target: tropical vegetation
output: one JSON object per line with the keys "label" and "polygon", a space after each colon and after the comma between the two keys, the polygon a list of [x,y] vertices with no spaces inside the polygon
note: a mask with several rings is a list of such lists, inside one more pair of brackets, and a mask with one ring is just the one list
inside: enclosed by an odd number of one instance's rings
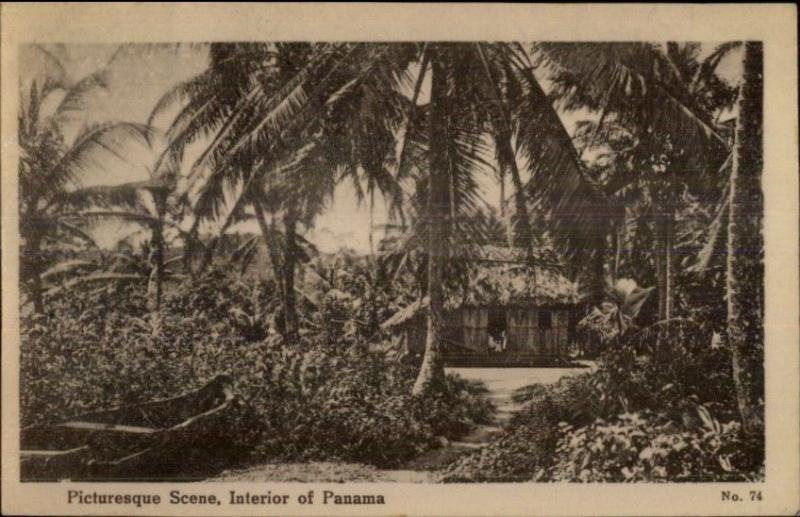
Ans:
{"label": "tropical vegetation", "polygon": [[[445,372],[445,300],[468,281],[470,259],[489,245],[515,249],[528,271],[554,266],[579,286],[587,313],[575,330],[597,359],[593,371],[516,393],[522,408],[487,446],[444,467],[444,480],[632,481],[749,480],[763,477],[763,353],[762,49],[758,43],[731,42],[712,47],[695,43],[331,42],[323,43],[214,43],[202,47],[208,56],[206,69],[167,90],[144,121],[109,121],[75,127],[74,117],[89,108],[93,91],[108,88],[108,67],[73,81],[50,46],[31,46],[51,65],[46,74],[23,85],[19,129],[22,422],[25,426],[99,407],[166,396],[200,385],[220,371],[232,373],[242,402],[233,423],[238,429],[230,454],[239,461],[338,460],[392,467],[492,422],[494,409],[482,387]],[[369,253],[322,253],[312,241],[314,227],[346,183],[369,205]],[[383,323],[400,310],[425,298],[425,355],[417,365],[395,347]],[[93,236],[112,220],[137,231],[105,249]],[[113,170],[148,155],[141,182],[116,181]],[[377,246],[373,241],[376,194],[385,201],[388,223]],[[85,187],[81,177],[91,168],[108,171],[109,184]],[[482,192],[486,182],[500,182],[498,207]],[[741,74],[723,74],[720,66],[740,61]]]}

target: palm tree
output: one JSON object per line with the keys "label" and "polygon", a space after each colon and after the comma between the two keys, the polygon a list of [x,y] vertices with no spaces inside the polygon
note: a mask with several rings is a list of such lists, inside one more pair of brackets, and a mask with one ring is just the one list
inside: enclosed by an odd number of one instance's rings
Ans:
{"label": "palm tree", "polygon": [[431,383],[441,381],[444,369],[442,350],[444,339],[444,297],[443,274],[447,259],[447,248],[441,245],[449,242],[450,219],[449,198],[450,169],[455,157],[451,155],[452,151],[452,138],[448,137],[454,126],[450,102],[446,62],[436,52],[433,48],[431,68],[431,95],[429,121],[429,166],[427,215],[428,219],[428,259],[427,292],[429,300],[425,353],[419,374],[413,389],[413,393],[423,393]]}
{"label": "palm tree", "polygon": [[[419,135],[424,139],[403,138],[395,170],[402,176],[407,149],[425,157],[427,167],[425,225],[427,234],[428,332],[426,355],[414,391],[419,394],[444,377],[441,356],[443,310],[442,275],[454,234],[461,182],[468,181],[482,157],[477,150],[489,137],[515,184],[516,227],[523,235],[521,242],[528,248],[529,240],[524,237],[525,227],[530,225],[526,195],[519,171],[521,161],[536,179],[534,192],[545,204],[570,211],[590,192],[570,139],[536,79],[526,52],[517,44],[461,43],[366,44],[337,43],[317,46],[305,66],[279,88],[270,90],[256,83],[218,127],[211,143],[192,170],[217,170],[244,155],[259,156],[265,165],[297,148],[299,142],[311,142],[330,170],[332,162],[351,174],[354,164],[360,164],[368,174],[385,174],[399,125],[414,126],[421,111],[427,117],[426,130],[405,131],[405,135]],[[417,109],[417,94],[426,76],[430,78],[431,98],[425,110]],[[581,231],[581,224],[563,225],[556,238],[574,244]],[[412,103],[403,93],[406,87],[413,87]]]}
{"label": "palm tree", "polygon": [[[77,238],[84,242],[93,243],[91,237],[82,229],[76,211],[86,207],[91,201],[81,194],[81,177],[86,170],[106,160],[125,160],[122,150],[126,143],[133,140],[145,142],[149,136],[149,129],[144,125],[120,122],[108,122],[85,126],[79,130],[74,138],[66,139],[65,127],[73,122],[72,114],[85,108],[87,95],[97,89],[107,88],[105,72],[101,71],[74,82],[65,79],[65,74],[39,82],[34,80],[26,90],[21,93],[22,102],[18,120],[18,140],[21,151],[19,174],[20,188],[21,280],[36,313],[42,314],[44,308],[42,274],[52,260],[47,250],[48,245],[63,239]],[[45,110],[47,105],[57,92],[63,95],[53,111]],[[46,53],[49,59],[57,63],[56,57],[41,47],[35,47]]]}
{"label": "palm tree", "polygon": [[556,95],[567,109],[586,107],[599,113],[598,122],[584,126],[585,149],[595,148],[598,141],[607,142],[625,131],[631,144],[624,151],[630,172],[618,174],[603,186],[609,196],[638,183],[654,208],[651,217],[655,225],[657,282],[659,287],[659,317],[667,321],[673,314],[673,252],[675,237],[675,214],[687,187],[706,197],[709,182],[726,163],[728,148],[723,128],[716,124],[715,116],[731,106],[736,92],[714,74],[719,63],[738,44],[728,43],[718,46],[705,59],[700,59],[700,46],[696,44],[679,44],[670,42],[664,45],[636,43],[571,44],[538,44],[537,49],[543,62],[552,69]]}
{"label": "palm tree", "polygon": [[[648,90],[655,97],[650,103],[651,111],[641,118],[654,125],[649,133],[674,135],[683,141],[676,148],[683,149],[683,161],[677,161],[691,172],[698,170],[712,177],[716,185],[699,197],[702,202],[719,201],[708,232],[709,238],[693,270],[701,271],[706,268],[715,252],[721,249],[720,242],[727,237],[727,262],[726,283],[728,311],[728,331],[739,409],[745,429],[753,435],[763,432],[763,239],[761,232],[763,205],[760,183],[762,164],[762,131],[761,122],[763,101],[762,50],[760,43],[745,43],[744,77],[738,93],[739,111],[732,152],[729,156],[728,138],[723,127],[715,123],[720,113],[729,107],[736,98],[736,91],[715,76],[715,69],[729,52],[742,46],[741,41],[719,45],[704,60],[698,60],[696,47],[689,45],[682,47],[670,42],[665,49],[654,47],[637,50],[628,43],[600,49],[593,55],[579,55],[567,47],[546,49],[556,54],[552,61],[580,72],[562,77],[564,85],[575,90],[571,99],[601,111],[600,122],[593,133],[597,136],[608,113],[617,113],[617,123],[636,129],[636,91],[643,100]],[[662,319],[670,317],[670,260],[671,214],[661,218],[660,238],[661,258],[658,270],[660,297],[660,312]],[[674,169],[668,169],[667,184],[673,186],[691,180]],[[585,79],[583,89],[578,89],[580,76]],[[635,58],[635,53],[648,58],[643,61]],[[659,71],[648,75],[646,69]],[[650,66],[642,67],[641,62],[649,62]]]}
{"label": "palm tree", "polygon": [[85,188],[80,191],[81,196],[92,202],[91,207],[76,214],[87,222],[107,221],[113,219],[141,226],[148,233],[147,248],[147,263],[148,267],[146,295],[147,305],[155,333],[159,326],[163,286],[168,273],[166,255],[167,250],[168,232],[176,234],[184,243],[191,239],[191,234],[181,228],[180,214],[170,209],[169,199],[174,191],[174,176],[164,175],[159,177],[152,177],[148,180],[101,187]]}
{"label": "palm tree", "polygon": [[727,274],[728,338],[732,353],[734,379],[738,404],[744,428],[749,434],[762,435],[764,427],[763,404],[764,374],[763,355],[764,279],[762,226],[763,202],[761,179],[763,164],[763,50],[761,42],[746,42],[744,56],[744,72],[740,90],[730,186],[730,210],[728,227]]}
{"label": "palm tree", "polygon": [[[166,167],[179,168],[186,147],[225,125],[234,108],[253,86],[253,75],[258,75],[257,80],[266,80],[274,88],[278,81],[280,63],[292,62],[286,54],[302,52],[304,46],[281,46],[274,48],[266,44],[214,44],[209,47],[210,65],[206,71],[176,86],[162,98],[151,113],[150,122],[177,102],[181,105],[167,132],[168,145],[156,165],[156,170]],[[284,303],[283,318],[294,322],[293,293],[284,289],[285,282],[280,249],[276,245],[281,233],[266,222],[265,210],[272,215],[279,210],[276,193],[265,188],[264,172],[268,168],[259,158],[257,153],[246,157],[242,152],[235,163],[227,164],[198,181],[190,176],[189,185],[179,194],[183,201],[191,206],[195,221],[189,233],[194,237],[187,242],[185,253],[185,268],[190,271],[200,226],[204,221],[215,220],[221,221],[219,232],[206,247],[199,269],[200,273],[209,266],[226,231],[236,223],[246,219],[248,207],[257,220],[270,253],[270,265],[280,286]],[[227,194],[232,191],[235,199],[228,207]]]}
{"label": "palm tree", "polygon": [[[178,104],[180,109],[173,119],[165,135],[168,145],[155,164],[154,170],[157,175],[163,170],[179,170],[186,147],[220,126],[248,86],[247,80],[252,68],[260,66],[264,59],[262,54],[268,54],[268,46],[260,44],[214,44],[209,47],[210,66],[206,71],[175,86],[162,97],[153,109],[148,120],[149,125],[155,125],[157,118]],[[184,268],[187,273],[192,271],[192,264],[197,246],[201,243],[199,237],[200,226],[208,220],[222,220],[219,232],[205,248],[199,269],[200,273],[209,266],[223,236],[230,227],[245,218],[245,202],[252,194],[250,185],[241,192],[236,203],[229,207],[225,203],[226,187],[236,186],[236,175],[241,168],[232,168],[224,173],[211,177],[193,192],[189,186],[180,191],[180,201],[191,208],[194,219],[184,253]]]}
{"label": "palm tree", "polygon": [[[249,208],[257,220],[270,251],[270,261],[282,293],[284,336],[293,338],[298,330],[294,282],[297,260],[299,225],[309,225],[332,194],[333,186],[345,176],[356,178],[360,171],[366,174],[371,190],[376,185],[392,196],[399,196],[399,190],[393,187],[387,159],[393,149],[396,115],[383,119],[355,118],[345,125],[339,111],[357,112],[378,102],[383,104],[373,107],[387,114],[397,110],[398,97],[378,97],[371,94],[386,77],[383,73],[360,79],[369,86],[360,89],[337,81],[315,85],[313,101],[336,100],[307,110],[324,116],[286,118],[280,111],[295,107],[304,97],[291,98],[292,89],[311,78],[326,79],[340,72],[333,65],[350,58],[344,46],[299,44],[265,45],[211,45],[212,66],[206,73],[182,85],[165,97],[156,111],[169,104],[172,98],[185,97],[188,101],[171,125],[166,161],[177,161],[188,143],[213,135],[207,149],[190,168],[188,182],[200,191],[194,208],[199,219],[217,217],[225,202],[225,185],[235,189],[233,206],[222,224],[223,232]],[[268,142],[236,142],[238,137],[249,132],[259,135],[261,130],[275,132]],[[225,71],[234,68],[237,74],[232,76]],[[248,105],[247,113],[238,108]]]}

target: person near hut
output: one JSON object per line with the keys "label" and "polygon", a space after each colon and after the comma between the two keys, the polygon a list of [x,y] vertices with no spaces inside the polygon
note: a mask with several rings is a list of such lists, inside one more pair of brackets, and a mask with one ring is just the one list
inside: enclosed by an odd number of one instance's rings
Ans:
{"label": "person near hut", "polygon": [[[575,339],[575,325],[569,326],[570,319],[585,312],[577,285],[555,266],[547,269],[528,263],[523,250],[487,246],[481,248],[481,255],[468,258],[475,265],[470,271],[467,290],[445,300],[446,309],[444,332],[447,343],[443,348],[444,360],[450,364],[491,365],[500,363],[513,356],[516,364],[533,364],[536,357],[566,355],[571,341]],[[390,331],[394,340],[406,342],[410,350],[424,355],[427,334],[427,296],[410,303],[380,325]],[[480,359],[481,355],[487,359],[483,363]]]}

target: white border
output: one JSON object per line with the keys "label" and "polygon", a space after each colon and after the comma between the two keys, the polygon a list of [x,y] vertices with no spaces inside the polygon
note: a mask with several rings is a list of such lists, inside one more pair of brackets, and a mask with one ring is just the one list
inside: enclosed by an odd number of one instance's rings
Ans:
{"label": "white border", "polygon": [[[799,348],[798,319],[798,220],[797,15],[794,4],[758,4],[698,5],[588,4],[548,5],[466,4],[46,4],[28,5],[2,4],[2,169],[2,425],[2,512],[6,514],[203,515],[321,514],[342,515],[409,514],[466,515],[573,515],[792,514],[800,510]],[[765,174],[767,455],[766,482],[751,487],[743,484],[604,484],[582,485],[550,484],[468,484],[462,485],[253,483],[249,490],[283,490],[294,496],[312,489],[385,494],[387,506],[235,507],[162,506],[155,508],[65,506],[66,489],[73,484],[21,484],[17,482],[18,342],[16,140],[17,44],[21,42],[135,42],[308,39],[313,40],[644,40],[719,41],[751,39],[764,41],[765,87]],[[79,488],[161,493],[164,497],[175,484],[79,484]],[[731,490],[746,498],[748,490],[762,490],[762,502],[722,503],[720,490]],[[186,492],[224,494],[233,486],[226,483],[184,484]]]}

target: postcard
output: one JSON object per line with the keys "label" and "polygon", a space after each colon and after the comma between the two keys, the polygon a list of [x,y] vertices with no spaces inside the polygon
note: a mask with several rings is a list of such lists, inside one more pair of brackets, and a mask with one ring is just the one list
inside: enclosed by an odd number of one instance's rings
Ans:
{"label": "postcard", "polygon": [[795,5],[605,4],[32,4],[2,4],[2,512],[23,515],[791,515],[800,511],[800,363],[797,60],[797,11]]}

